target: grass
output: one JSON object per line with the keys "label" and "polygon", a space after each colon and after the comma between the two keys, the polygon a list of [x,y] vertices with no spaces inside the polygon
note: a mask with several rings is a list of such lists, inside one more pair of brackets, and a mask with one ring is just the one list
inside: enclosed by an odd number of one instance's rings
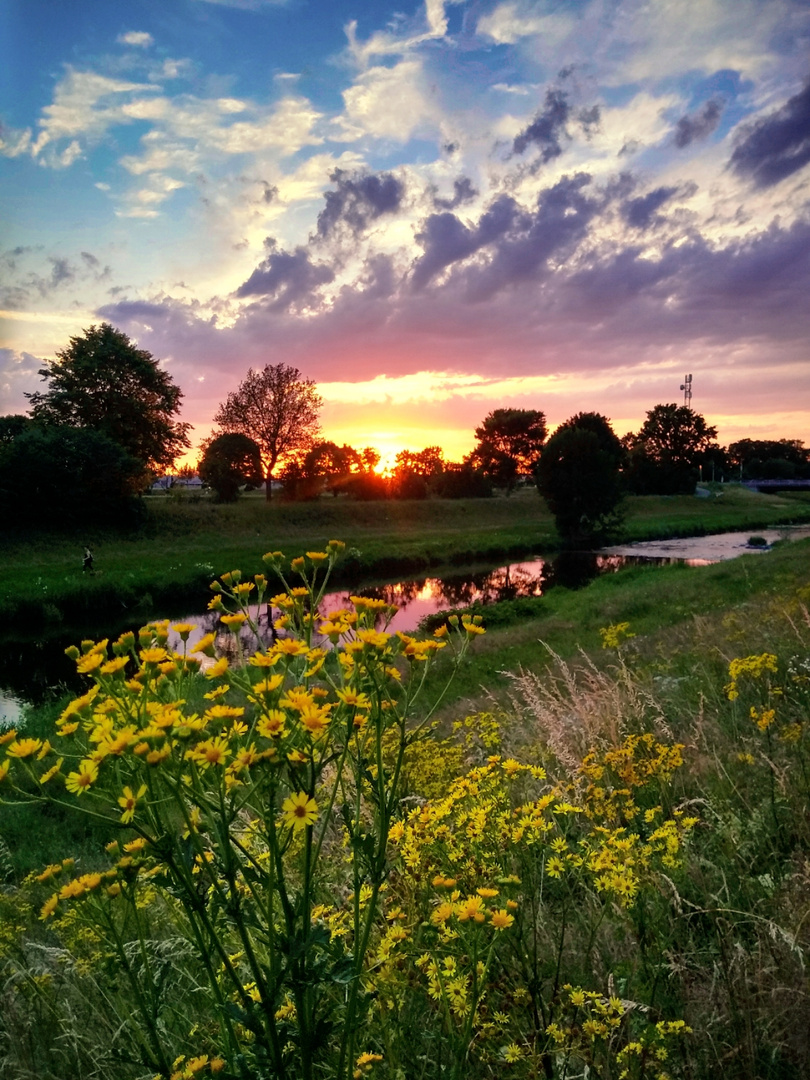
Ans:
{"label": "grass", "polygon": [[512,673],[522,669],[536,671],[548,668],[553,653],[568,661],[583,652],[598,662],[602,654],[600,628],[628,621],[635,636],[631,649],[662,677],[687,678],[695,663],[711,657],[720,664],[743,647],[753,652],[766,647],[771,628],[763,614],[782,598],[793,596],[801,589],[810,590],[810,540],[777,544],[767,555],[744,555],[734,560],[703,567],[689,567],[679,564],[649,568],[637,566],[598,578],[581,590],[552,589],[545,596],[508,601],[479,610],[489,631],[478,643],[474,662],[460,673],[444,706],[445,715],[486,709],[508,692]]}
{"label": "grass", "polygon": [[[768,554],[744,556],[712,567],[631,568],[596,580],[576,593],[554,588],[546,597],[494,606],[486,612],[488,634],[477,640],[471,660],[444,706],[443,718],[456,720],[467,716],[458,734],[449,722],[413,765],[414,800],[442,797],[457,771],[493,751],[465,740],[472,713],[485,708],[496,716],[502,735],[498,752],[547,768],[549,786],[558,785],[578,803],[600,788],[595,771],[587,784],[578,772],[589,749],[612,757],[621,821],[606,818],[594,833],[612,832],[618,846],[635,833],[647,837],[646,822],[680,811],[700,818],[687,844],[683,866],[675,861],[642,886],[637,902],[629,906],[607,901],[574,876],[551,875],[551,860],[528,844],[516,878],[521,883],[518,932],[504,933],[488,990],[487,1010],[501,1007],[513,1034],[501,1037],[488,1061],[483,1037],[470,1050],[462,1045],[455,1075],[484,1080],[501,1065],[497,1045],[514,1038],[523,1057],[508,1069],[517,1080],[543,1075],[559,1080],[582,1074],[592,1048],[540,1060],[547,1016],[532,1035],[531,1014],[521,1000],[544,1003],[558,1017],[567,982],[615,997],[628,1010],[621,1036],[626,1041],[631,1023],[682,1018],[691,1030],[666,1061],[674,1080],[792,1080],[810,1074],[806,969],[809,961],[807,773],[810,703],[810,540],[777,544]],[[5,939],[0,928],[0,1059],[14,1080],[46,1075],[132,1078],[148,1073],[139,1061],[116,1058],[100,1036],[93,1041],[101,1012],[85,1023],[73,1005],[82,993],[93,1006],[89,974],[100,981],[100,1010],[122,981],[118,967],[110,984],[104,952],[62,975],[53,957],[69,956],[35,907],[26,929],[20,890],[16,890],[23,870],[61,857],[68,850],[91,868],[100,836],[70,831],[67,819],[32,816],[31,807],[3,808],[0,841],[14,854],[6,888],[0,887],[0,901],[9,915]],[[426,996],[405,941],[391,966],[379,966],[381,1000],[390,978],[398,1007],[369,1013],[362,1030],[369,1049],[385,1051],[375,1074],[384,1080],[403,1075],[428,1080],[455,1030]],[[627,768],[626,741],[648,732],[669,746],[676,742],[685,765],[654,777]],[[405,910],[392,910],[414,936],[412,955],[437,946],[425,913],[436,909],[432,898],[410,908],[403,870],[391,875],[389,886]],[[731,659],[774,653],[774,675],[739,675],[740,701],[728,695]],[[171,988],[164,1014],[170,1021],[174,1008],[194,1016],[193,1034],[212,1031],[206,1004]],[[495,813],[482,809],[469,833],[459,826],[452,846],[490,842]],[[619,648],[602,649],[601,627],[628,622],[629,635]],[[87,1038],[87,1062],[70,1070],[67,1036]],[[29,731],[42,738],[53,724],[53,708],[32,714]],[[56,1065],[33,1070],[26,1060],[27,1039]],[[348,846],[338,844],[329,886],[337,893]],[[616,1058],[588,1065],[590,1075],[619,1076]],[[202,1047],[176,1041],[192,1025],[183,1013],[185,1027],[165,1042],[189,1055]],[[171,922],[155,924],[159,934],[178,934],[176,903]],[[627,813],[628,784],[645,816]],[[47,1021],[34,1011],[40,994],[50,1008]],[[566,829],[588,828],[587,815],[571,818]],[[42,939],[54,962],[44,978]],[[466,963],[463,942],[453,957],[459,969]],[[581,1015],[575,1015],[570,1038],[579,1038]],[[30,995],[15,1009],[18,984]],[[659,1067],[631,1074],[653,1078]],[[17,938],[31,945],[14,954]],[[123,996],[118,1011],[126,1018],[128,1003]]]}
{"label": "grass", "polygon": [[[430,568],[520,556],[553,549],[558,542],[552,519],[535,490],[526,488],[508,499],[361,503],[327,497],[304,504],[266,503],[260,493],[253,493],[234,505],[217,505],[202,497],[148,497],[146,521],[141,531],[126,537],[107,533],[6,535],[0,550],[0,617],[11,631],[41,634],[58,622],[104,625],[127,618],[140,619],[204,604],[210,578],[237,567],[249,574],[261,570],[261,553],[279,548],[291,557],[321,547],[333,536],[346,541],[348,550],[340,573],[345,582],[412,574]],[[698,499],[691,496],[628,498],[622,540],[635,540],[685,536],[810,520],[810,497],[800,493],[764,495],[729,485],[718,499]],[[94,550],[96,573],[83,576],[81,561],[84,543]]]}

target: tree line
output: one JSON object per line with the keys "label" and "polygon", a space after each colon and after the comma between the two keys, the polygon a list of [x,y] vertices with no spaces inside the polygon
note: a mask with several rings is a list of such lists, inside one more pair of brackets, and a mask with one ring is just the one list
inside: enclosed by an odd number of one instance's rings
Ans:
{"label": "tree line", "polygon": [[[510,495],[519,484],[534,483],[554,515],[561,536],[571,544],[590,543],[608,534],[618,520],[624,494],[674,494],[693,491],[698,480],[810,478],[810,452],[800,440],[741,440],[721,448],[716,429],[694,410],[671,403],[653,406],[639,431],[618,439],[607,416],[581,411],[564,422],[549,436],[544,413],[537,409],[496,408],[475,429],[475,448],[460,462],[447,461],[440,446],[401,451],[386,476],[379,473],[380,454],[372,447],[356,448],[322,439],[319,418],[322,401],[314,382],[290,365],[279,363],[252,370],[216,410],[212,435],[200,445],[199,476],[219,501],[233,501],[243,489],[264,486],[268,500],[277,486],[286,499],[312,499],[327,495],[361,499],[486,498],[498,490]],[[127,520],[137,513],[139,495],[189,447],[189,425],[177,420],[183,394],[154,358],[109,324],[100,324],[76,337],[39,371],[48,389],[28,394],[30,414],[0,417],[0,511],[23,524],[80,523],[94,519]]]}

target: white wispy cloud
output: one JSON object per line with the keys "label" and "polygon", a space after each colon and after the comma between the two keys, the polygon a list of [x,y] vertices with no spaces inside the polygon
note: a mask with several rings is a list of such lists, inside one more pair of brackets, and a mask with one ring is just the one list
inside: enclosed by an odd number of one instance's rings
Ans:
{"label": "white wispy cloud", "polygon": [[146,48],[151,47],[154,43],[154,39],[150,33],[139,31],[130,31],[120,35],[117,39],[118,43],[137,47]]}

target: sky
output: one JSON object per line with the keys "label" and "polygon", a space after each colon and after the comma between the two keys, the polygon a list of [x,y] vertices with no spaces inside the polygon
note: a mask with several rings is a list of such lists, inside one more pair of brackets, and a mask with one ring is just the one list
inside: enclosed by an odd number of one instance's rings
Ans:
{"label": "sky", "polygon": [[25,412],[26,394],[44,388],[38,369],[90,325],[109,321],[154,355],[184,392],[182,419],[194,424],[194,444],[209,433],[216,408],[252,368],[288,363],[320,387],[324,438],[392,452],[439,444],[451,460],[473,448],[475,427],[496,407],[541,409],[552,427],[579,411],[602,411],[620,434],[638,429],[654,404],[684,400],[679,385],[692,373],[692,407],[718,428],[721,443],[740,438],[810,438],[810,3],[799,0],[197,0],[4,0],[0,19],[0,413]]}

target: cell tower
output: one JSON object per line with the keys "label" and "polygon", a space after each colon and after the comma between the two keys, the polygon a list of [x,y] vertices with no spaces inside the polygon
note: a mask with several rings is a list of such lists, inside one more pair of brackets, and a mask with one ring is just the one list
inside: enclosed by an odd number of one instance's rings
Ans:
{"label": "cell tower", "polygon": [[684,394],[684,407],[691,408],[692,390],[692,375],[688,373],[685,377],[684,382],[680,385],[680,389]]}

